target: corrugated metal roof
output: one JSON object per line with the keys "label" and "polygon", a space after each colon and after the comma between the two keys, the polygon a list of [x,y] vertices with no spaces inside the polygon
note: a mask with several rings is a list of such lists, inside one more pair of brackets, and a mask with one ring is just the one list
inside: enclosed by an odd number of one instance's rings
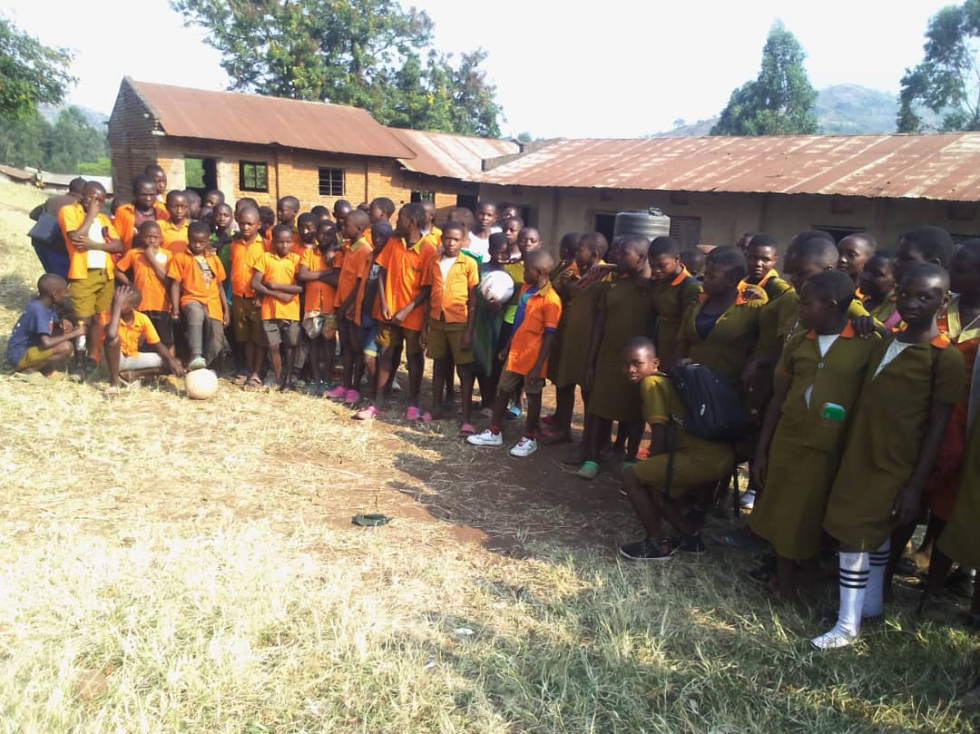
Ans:
{"label": "corrugated metal roof", "polygon": [[897,135],[658,138],[631,140],[562,140],[485,173],[475,179],[481,182],[506,185],[684,191],[699,192],[801,193],[848,196],[973,201],[980,200],[980,132],[927,135]]}
{"label": "corrugated metal roof", "polygon": [[482,160],[519,153],[521,148],[516,142],[497,139],[472,137],[443,133],[390,128],[391,132],[416,153],[414,158],[399,161],[409,170],[431,176],[460,179],[469,179],[482,173]]}
{"label": "corrugated metal roof", "polygon": [[129,84],[152,111],[161,130],[171,136],[263,145],[274,144],[292,148],[384,158],[413,159],[415,153],[365,111],[352,107],[232,92],[218,92],[136,81],[127,77],[124,82]]}

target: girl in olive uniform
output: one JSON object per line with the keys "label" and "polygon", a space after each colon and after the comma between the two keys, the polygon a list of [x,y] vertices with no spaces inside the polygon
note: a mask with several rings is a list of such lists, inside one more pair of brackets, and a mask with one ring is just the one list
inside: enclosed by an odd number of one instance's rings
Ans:
{"label": "girl in olive uniform", "polygon": [[700,282],[690,274],[680,260],[680,250],[676,241],[668,237],[657,237],[651,243],[648,255],[651,284],[656,318],[654,342],[660,362],[667,371],[674,363],[678,332],[686,312],[698,305],[703,290]]}
{"label": "girl in olive uniform", "polygon": [[766,414],[753,467],[757,484],[765,490],[757,499],[748,523],[753,531],[773,544],[777,556],[776,577],[769,584],[783,594],[793,589],[795,562],[814,558],[818,553],[827,498],[838,467],[846,429],[863,382],[868,361],[881,338],[858,339],[846,315],[853,293],[853,281],[841,271],[827,271],[811,277],[803,287],[800,299],[800,330],[786,344],[776,368],[775,393]]}
{"label": "girl in olive uniform", "polygon": [[862,617],[880,616],[885,568],[888,563],[892,531],[913,522],[919,513],[922,489],[935,462],[952,408],[962,397],[965,379],[962,355],[938,329],[935,317],[948,296],[949,278],[945,270],[928,262],[908,268],[899,287],[898,309],[908,328],[885,339],[872,355],[836,479],[832,487],[823,528],[840,542],[840,607],[836,625],[810,642],[820,650],[848,646],[859,634]]}
{"label": "girl in olive uniform", "polygon": [[863,296],[863,305],[870,315],[890,331],[899,331],[904,326],[897,311],[897,295],[894,290],[896,284],[892,258],[888,252],[882,251],[874,254],[867,260],[859,280],[859,288]]}

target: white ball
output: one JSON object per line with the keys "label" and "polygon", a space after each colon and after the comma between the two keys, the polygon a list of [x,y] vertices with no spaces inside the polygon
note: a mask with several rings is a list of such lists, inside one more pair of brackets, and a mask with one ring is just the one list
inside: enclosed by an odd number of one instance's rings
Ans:
{"label": "white ball", "polygon": [[218,391],[218,378],[214,371],[206,369],[198,369],[188,372],[185,376],[185,391],[189,398],[200,400],[205,400],[210,398]]}
{"label": "white ball", "polygon": [[484,276],[479,286],[481,295],[488,301],[494,301],[498,303],[502,303],[506,302],[513,296],[514,290],[514,282],[511,276],[505,271],[491,271]]}

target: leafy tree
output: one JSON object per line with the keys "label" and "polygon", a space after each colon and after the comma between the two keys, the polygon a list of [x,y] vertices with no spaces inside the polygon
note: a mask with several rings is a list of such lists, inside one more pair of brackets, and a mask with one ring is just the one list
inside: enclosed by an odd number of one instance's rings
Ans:
{"label": "leafy tree", "polygon": [[0,162],[20,168],[28,166],[45,168],[46,145],[51,133],[51,126],[40,114],[35,114],[22,119],[5,119],[0,116]]}
{"label": "leafy tree", "polygon": [[86,173],[97,175],[92,167],[106,167],[101,163],[107,160],[106,133],[90,126],[83,113],[76,107],[68,107],[61,110],[53,126],[38,114],[19,120],[0,120],[0,162],[19,167],[31,166],[57,173]]}
{"label": "leafy tree", "polygon": [[809,80],[803,64],[806,55],[795,36],[784,28],[782,22],[777,22],[771,29],[764,47],[761,70],[756,80],[748,82],[734,91],[718,122],[711,130],[711,135],[777,135],[818,133],[819,128],[814,111],[817,95]]}
{"label": "leafy tree", "polygon": [[231,88],[275,96],[351,105],[368,110],[380,123],[394,126],[483,135],[499,135],[498,119],[500,108],[480,66],[486,55],[482,50],[463,55],[458,64],[432,50],[433,23],[426,13],[412,8],[404,11],[396,0],[170,0],[173,8],[184,15],[185,22],[205,28],[208,43],[223,54],[222,66],[231,78]]}
{"label": "leafy tree", "polygon": [[38,104],[57,104],[64,100],[68,87],[76,81],[67,71],[73,55],[66,49],[43,46],[36,38],[20,30],[7,19],[0,18],[0,118],[25,120],[35,114]]}
{"label": "leafy tree", "polygon": [[923,61],[913,69],[907,69],[901,81],[900,106],[897,118],[898,132],[922,132],[927,127],[917,109],[924,107],[941,116],[939,127],[942,131],[980,130],[980,65],[978,61],[978,43],[980,39],[980,0],[966,0],[961,6],[946,6],[930,19],[927,27]]}

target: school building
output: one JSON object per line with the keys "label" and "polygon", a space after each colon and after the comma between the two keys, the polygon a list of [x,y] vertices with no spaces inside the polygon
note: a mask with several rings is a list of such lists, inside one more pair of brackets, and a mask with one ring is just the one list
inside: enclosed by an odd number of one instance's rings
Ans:
{"label": "school building", "polygon": [[813,228],[827,230],[839,238],[856,231],[871,231],[883,246],[894,246],[901,232],[925,223],[946,228],[958,242],[980,235],[980,132],[929,135],[892,135],[660,138],[628,140],[560,140],[537,143],[524,153],[485,162],[486,172],[479,177],[481,198],[520,204],[548,243],[555,243],[565,231],[600,231],[611,237],[616,211],[657,207],[671,217],[671,234],[685,246],[732,244],[745,232],[770,231],[784,243],[796,232]]}
{"label": "school building", "polygon": [[107,130],[116,192],[128,192],[132,177],[154,162],[166,169],[171,188],[220,189],[233,199],[248,195],[269,206],[286,193],[298,197],[305,208],[343,198],[355,204],[385,195],[397,204],[431,198],[442,212],[454,205],[473,207],[479,199],[518,204],[527,222],[540,229],[544,242],[553,249],[564,232],[600,231],[611,237],[617,211],[656,207],[671,217],[671,233],[685,246],[734,243],[743,232],[768,231],[785,243],[794,232],[814,228],[827,230],[839,238],[856,231],[871,231],[883,245],[894,244],[901,231],[926,223],[944,227],[959,241],[980,235],[980,133],[668,138],[621,140],[563,139],[528,143],[386,128],[364,111],[352,107],[228,92],[213,92],[123,79]]}
{"label": "school building", "polygon": [[340,198],[355,204],[385,195],[398,204],[429,199],[442,210],[452,206],[475,206],[479,185],[472,179],[482,172],[482,160],[520,152],[517,142],[387,128],[376,121],[365,111],[352,107],[231,92],[216,92],[136,81],[126,76],[121,86],[107,127],[115,191],[128,193],[133,178],[149,164],[159,164],[166,171],[171,189],[192,188],[200,193],[217,188],[233,199],[247,196],[273,208],[279,196],[296,195],[304,209],[320,204],[330,207]]}

